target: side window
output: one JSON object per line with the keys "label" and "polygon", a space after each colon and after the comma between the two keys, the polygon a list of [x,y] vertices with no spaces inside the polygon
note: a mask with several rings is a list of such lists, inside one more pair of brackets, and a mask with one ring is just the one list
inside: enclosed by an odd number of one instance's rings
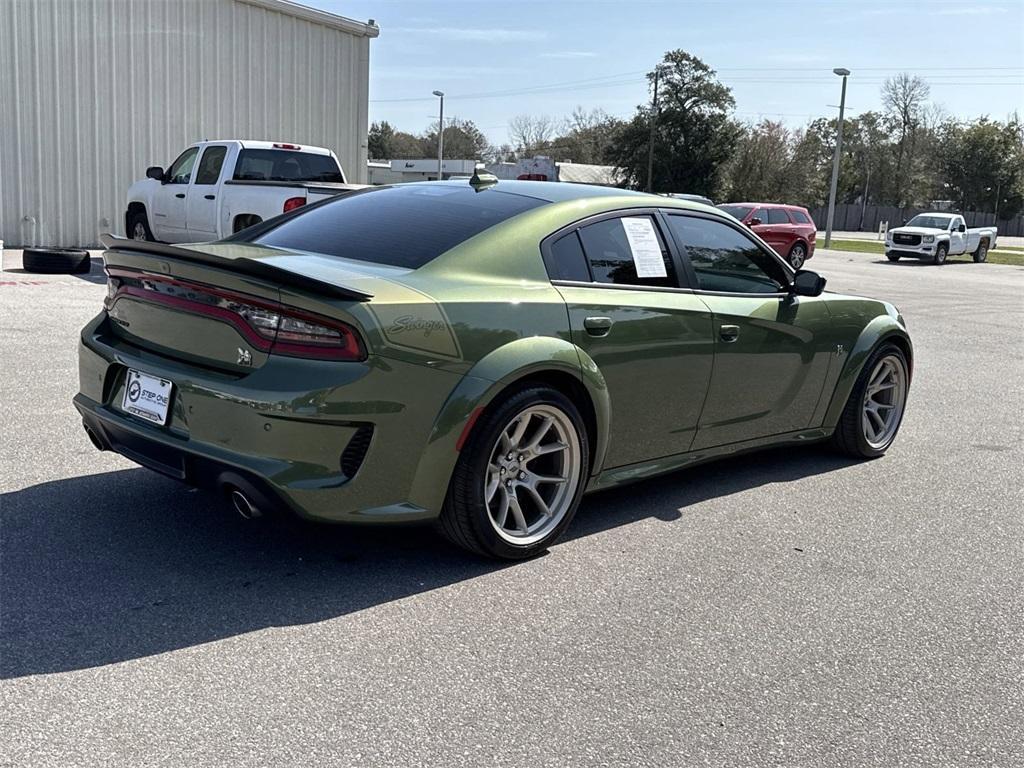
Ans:
{"label": "side window", "polygon": [[175,184],[188,184],[190,180],[197,155],[200,149],[196,147],[192,147],[184,151],[172,164],[167,174],[168,183]]}
{"label": "side window", "polygon": [[568,280],[586,282],[591,282],[591,277],[584,252],[577,232],[573,232],[563,236],[549,246],[548,252],[545,256],[545,262],[549,276],[553,280]]}
{"label": "side window", "polygon": [[787,282],[785,271],[775,259],[742,233],[723,223],[709,219],[679,215],[670,215],[669,220],[674,236],[683,247],[696,273],[700,289],[705,290],[740,293],[779,293]]}
{"label": "side window", "polygon": [[767,224],[767,210],[762,208],[763,209],[756,209],[753,213],[748,221],[753,226],[753,219],[759,219],[761,224]]}
{"label": "side window", "polygon": [[216,184],[219,178],[227,150],[227,146],[216,145],[214,146],[207,146],[204,151],[197,170],[196,175],[195,183],[209,185]]}
{"label": "side window", "polygon": [[580,228],[579,235],[595,282],[647,286],[678,287],[675,270],[671,257],[654,220],[649,214],[606,219]]}
{"label": "side window", "polygon": [[811,222],[808,216],[803,211],[793,210],[788,211],[794,222],[801,224],[810,224]]}
{"label": "side window", "polygon": [[785,210],[780,208],[772,208],[767,210],[767,217],[768,215],[767,223],[772,224],[789,224],[790,222],[789,218]]}

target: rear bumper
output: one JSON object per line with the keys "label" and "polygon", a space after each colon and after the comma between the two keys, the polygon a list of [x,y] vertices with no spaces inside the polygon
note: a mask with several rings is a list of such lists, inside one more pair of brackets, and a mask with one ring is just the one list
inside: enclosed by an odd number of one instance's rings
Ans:
{"label": "rear bumper", "polygon": [[[447,484],[447,475],[427,494],[417,482],[419,464],[442,404],[460,376],[409,364],[409,371],[399,362],[353,364],[274,358],[247,376],[233,376],[203,369],[142,350],[105,334],[102,316],[84,329],[79,350],[80,390],[73,401],[94,441],[144,466],[193,485],[209,487],[246,483],[246,490],[309,519],[345,522],[398,522],[436,518]],[[167,426],[152,425],[121,410],[126,369],[132,367],[173,381],[172,403]],[[410,380],[416,383],[416,403],[402,399]]]}

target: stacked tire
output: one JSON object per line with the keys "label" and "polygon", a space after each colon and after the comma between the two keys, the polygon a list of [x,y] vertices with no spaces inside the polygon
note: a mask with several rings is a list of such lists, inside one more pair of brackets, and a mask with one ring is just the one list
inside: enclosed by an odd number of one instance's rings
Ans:
{"label": "stacked tire", "polygon": [[91,268],[91,261],[88,251],[77,249],[45,248],[30,248],[23,251],[22,264],[23,269],[28,272],[50,274],[81,274],[88,273]]}

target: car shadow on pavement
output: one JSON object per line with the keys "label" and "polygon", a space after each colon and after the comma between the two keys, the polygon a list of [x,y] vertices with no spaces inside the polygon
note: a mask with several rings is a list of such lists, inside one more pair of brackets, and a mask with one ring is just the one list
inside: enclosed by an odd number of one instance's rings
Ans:
{"label": "car shadow on pavement", "polygon": [[[329,619],[517,565],[482,560],[447,545],[426,526],[367,527],[313,525],[292,521],[247,521],[232,513],[216,494],[191,489],[142,468],[51,481],[0,496],[0,679],[96,667],[194,646],[269,627],[297,625]],[[847,466],[850,461],[811,448],[761,453],[738,469],[734,463],[706,466],[587,497],[566,537],[575,539],[645,519],[679,521],[687,506],[763,485],[829,472]]]}

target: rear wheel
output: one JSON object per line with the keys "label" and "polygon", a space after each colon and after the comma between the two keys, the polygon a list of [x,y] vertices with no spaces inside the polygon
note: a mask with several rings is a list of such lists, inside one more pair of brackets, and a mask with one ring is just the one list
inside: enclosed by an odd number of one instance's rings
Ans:
{"label": "rear wheel", "polygon": [[982,263],[987,261],[988,245],[987,241],[982,241],[979,245],[978,249],[973,253],[973,259],[975,263]]}
{"label": "rear wheel", "polygon": [[542,386],[529,386],[505,397],[499,405],[485,413],[462,450],[454,472],[439,523],[440,531],[452,542],[472,552],[502,559],[523,559],[542,552],[555,541],[570,524],[583,491],[589,465],[588,443],[583,419],[574,404],[558,390]]}
{"label": "rear wheel", "polygon": [[939,244],[933,258],[933,263],[937,265],[941,265],[945,263],[948,251],[948,246],[944,244]]}
{"label": "rear wheel", "polygon": [[792,267],[797,270],[801,269],[805,263],[807,251],[806,247],[803,243],[799,243],[794,244],[789,253],[788,260]]}
{"label": "rear wheel", "polygon": [[833,445],[842,452],[858,458],[873,458],[883,455],[893,442],[900,427],[905,407],[909,385],[909,369],[904,352],[894,344],[887,343],[880,346],[867,360],[853,388],[833,437]]}

